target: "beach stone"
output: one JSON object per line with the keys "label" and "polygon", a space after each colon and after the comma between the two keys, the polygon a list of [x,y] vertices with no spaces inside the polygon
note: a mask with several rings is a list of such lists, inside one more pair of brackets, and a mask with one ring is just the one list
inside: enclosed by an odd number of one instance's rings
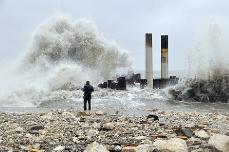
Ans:
{"label": "beach stone", "polygon": [[216,135],[211,136],[208,142],[208,144],[212,145],[217,149],[223,152],[229,152],[229,136],[218,134],[214,134]]}
{"label": "beach stone", "polygon": [[53,151],[58,152],[60,152],[64,150],[65,148],[65,146],[58,146],[54,148]]}
{"label": "beach stone", "polygon": [[201,139],[193,137],[192,137],[188,139],[187,143],[191,144],[192,145],[200,145],[202,143]]}
{"label": "beach stone", "polygon": [[104,112],[102,111],[96,111],[95,114],[98,115],[104,115]]}
{"label": "beach stone", "polygon": [[40,117],[43,119],[51,120],[53,116],[54,115],[50,112]]}
{"label": "beach stone", "polygon": [[153,114],[149,114],[147,117],[147,119],[153,118],[155,120],[153,121],[158,121],[159,119],[159,117],[157,115]]}
{"label": "beach stone", "polygon": [[196,136],[200,138],[204,138],[205,139],[210,137],[208,133],[206,131],[202,130],[197,130],[194,132]]}
{"label": "beach stone", "polygon": [[180,130],[182,134],[190,138],[193,136],[193,133],[190,129],[186,128],[181,128]]}
{"label": "beach stone", "polygon": [[86,148],[84,152],[109,152],[106,148],[106,147],[96,142],[92,142],[94,143],[89,144]]}
{"label": "beach stone", "polygon": [[122,152],[136,152],[137,151],[137,147],[135,146],[127,146],[122,148]]}
{"label": "beach stone", "polygon": [[201,152],[205,151],[201,148],[197,148],[199,149],[191,150],[191,152]]}
{"label": "beach stone", "polygon": [[42,150],[36,149],[31,149],[30,152],[44,152]]}
{"label": "beach stone", "polygon": [[162,126],[166,124],[166,122],[164,118],[159,118],[159,125]]}
{"label": "beach stone", "polygon": [[152,144],[145,144],[141,145],[138,145],[136,148],[136,152],[151,152],[155,149],[154,148]]}
{"label": "beach stone", "polygon": [[33,126],[29,129],[32,130],[40,130],[44,129],[44,127],[40,125],[37,125]]}
{"label": "beach stone", "polygon": [[151,144],[141,144],[143,145],[133,146],[127,146],[122,149],[122,152],[152,152],[154,150],[154,146]]}
{"label": "beach stone", "polygon": [[133,137],[134,139],[139,140],[144,140],[148,138],[145,136],[136,136],[138,137]]}
{"label": "beach stone", "polygon": [[79,143],[79,139],[77,137],[73,137],[72,141],[75,143]]}
{"label": "beach stone", "polygon": [[164,150],[168,150],[174,152],[188,152],[188,150],[186,142],[184,140],[177,138],[173,138],[169,140],[156,140],[153,144],[158,150],[162,151]]}
{"label": "beach stone", "polygon": [[20,149],[22,149],[26,151],[30,151],[31,150],[31,146],[26,146],[22,145],[21,144]]}
{"label": "beach stone", "polygon": [[81,116],[91,116],[91,113],[89,112],[84,111],[82,112],[77,113]]}
{"label": "beach stone", "polygon": [[112,123],[105,123],[107,124],[103,124],[103,125],[100,129],[99,127],[99,131],[110,131],[114,129],[114,124]]}
{"label": "beach stone", "polygon": [[92,123],[100,123],[101,121],[101,119],[99,118],[93,118],[89,121]]}
{"label": "beach stone", "polygon": [[24,129],[21,127],[17,127],[16,129],[15,127],[15,132],[19,133],[24,132]]}
{"label": "beach stone", "polygon": [[90,130],[87,132],[87,136],[90,137],[96,136],[99,132],[100,131],[94,130]]}
{"label": "beach stone", "polygon": [[40,149],[40,145],[41,144],[37,143],[31,146],[33,147],[31,148],[36,149]]}
{"label": "beach stone", "polygon": [[107,148],[110,152],[121,152],[122,150],[122,148],[120,144],[116,143],[112,144],[114,145],[108,145]]}
{"label": "beach stone", "polygon": [[221,152],[214,147],[214,146],[207,143],[203,143],[205,144],[201,144],[199,147],[199,148],[206,149],[207,149],[211,152]]}

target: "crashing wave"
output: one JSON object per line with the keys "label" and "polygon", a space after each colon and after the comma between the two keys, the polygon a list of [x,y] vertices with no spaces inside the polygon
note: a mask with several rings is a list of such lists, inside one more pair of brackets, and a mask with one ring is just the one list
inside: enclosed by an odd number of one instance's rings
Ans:
{"label": "crashing wave", "polygon": [[1,83],[8,87],[0,87],[0,101],[2,106],[32,106],[37,105],[43,100],[47,100],[60,90],[65,90],[70,91],[79,89],[82,87],[86,80],[90,80],[94,85],[102,80],[110,78],[119,67],[128,67],[130,64],[128,53],[113,42],[106,40],[98,30],[94,22],[85,19],[74,21],[70,18],[65,16],[58,16],[47,20],[47,21],[36,28],[31,46],[25,54],[16,68],[18,70],[13,70],[1,76]]}
{"label": "crashing wave", "polygon": [[26,56],[24,60],[24,65],[29,65],[33,67],[35,65],[44,66],[48,64],[57,64],[64,61],[64,62],[69,61],[82,67],[85,71],[89,71],[94,70],[97,74],[103,78],[109,78],[110,74],[116,70],[117,68],[126,67],[130,65],[127,52],[121,49],[114,43],[110,42],[105,39],[101,33],[99,33],[94,22],[83,19],[76,22],[72,21],[70,18],[61,16],[63,17],[53,18],[46,23],[39,26],[35,34],[33,43],[31,48]]}

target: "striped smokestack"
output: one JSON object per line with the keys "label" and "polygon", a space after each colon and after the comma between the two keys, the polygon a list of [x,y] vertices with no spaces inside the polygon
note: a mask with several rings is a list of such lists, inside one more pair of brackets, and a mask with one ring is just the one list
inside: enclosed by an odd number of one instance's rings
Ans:
{"label": "striped smokestack", "polygon": [[168,35],[161,35],[161,79],[168,79]]}
{"label": "striped smokestack", "polygon": [[146,33],[145,36],[145,40],[146,56],[146,71],[145,69],[146,73],[147,84],[149,87],[153,87],[153,75],[152,60],[152,33]]}

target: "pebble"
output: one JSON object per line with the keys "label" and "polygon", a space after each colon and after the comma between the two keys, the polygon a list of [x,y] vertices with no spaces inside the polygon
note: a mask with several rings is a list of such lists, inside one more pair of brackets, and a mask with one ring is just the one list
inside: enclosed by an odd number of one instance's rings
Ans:
{"label": "pebble", "polygon": [[159,150],[167,150],[177,152],[188,152],[188,148],[186,142],[184,140],[177,138],[173,138],[169,140],[157,140],[156,143],[155,141],[153,145]]}
{"label": "pebble", "polygon": [[206,131],[202,130],[197,130],[194,132],[197,137],[201,138],[205,138],[206,139],[210,137],[208,133]]}
{"label": "pebble", "polygon": [[[13,118],[11,113],[0,113],[0,151],[29,151],[34,150],[35,152],[46,151],[84,151],[92,149],[102,149],[105,151],[111,150],[116,151],[133,150],[139,152],[149,151],[157,152],[164,148],[180,151],[182,150],[195,151],[215,151],[221,147],[227,150],[227,137],[225,134],[229,133],[229,121],[228,116],[217,113],[206,114],[195,112],[177,112],[155,111],[152,113],[160,119],[164,119],[164,125],[160,125],[158,120],[154,121],[153,117],[147,119],[147,116],[126,116],[121,114],[117,115],[109,115],[101,111],[93,112],[81,112],[70,109],[62,110],[40,113],[13,114]],[[183,134],[185,133],[177,134],[177,131],[182,131],[194,132],[194,135],[188,137]],[[205,123],[207,119],[210,123]],[[223,142],[219,142],[219,139],[223,140]]]}
{"label": "pebble", "polygon": [[65,146],[58,146],[54,148],[53,151],[58,152],[60,152],[64,150],[65,148]]}
{"label": "pebble", "polygon": [[106,148],[106,147],[96,142],[94,142],[92,143],[87,146],[85,151],[83,152],[109,152]]}

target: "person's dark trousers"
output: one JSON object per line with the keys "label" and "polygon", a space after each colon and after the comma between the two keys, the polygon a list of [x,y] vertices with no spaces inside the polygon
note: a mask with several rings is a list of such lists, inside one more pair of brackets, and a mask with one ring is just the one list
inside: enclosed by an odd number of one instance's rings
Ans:
{"label": "person's dark trousers", "polygon": [[87,102],[88,104],[88,110],[92,110],[91,109],[91,97],[84,97],[84,111],[86,111],[87,109]]}

